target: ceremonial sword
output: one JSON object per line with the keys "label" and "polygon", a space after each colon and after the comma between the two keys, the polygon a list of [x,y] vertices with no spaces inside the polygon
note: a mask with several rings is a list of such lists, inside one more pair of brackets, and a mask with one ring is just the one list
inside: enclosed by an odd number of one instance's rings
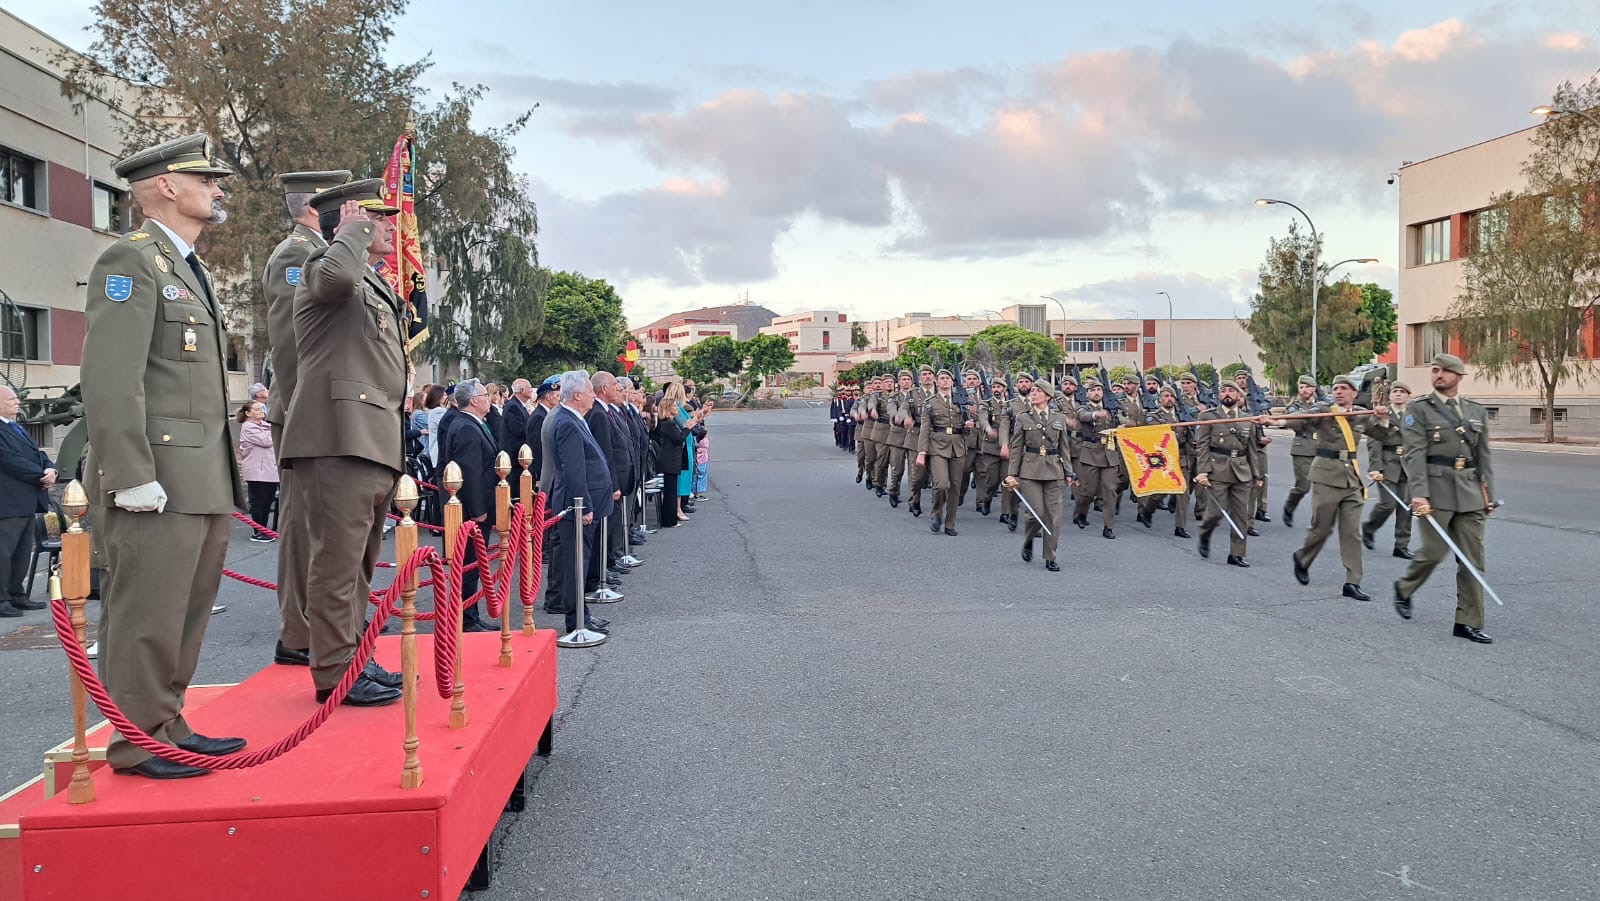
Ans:
{"label": "ceremonial sword", "polygon": [[[1445,543],[1462,567],[1466,569],[1495,602],[1497,605],[1504,606],[1502,601],[1481,572],[1466,556],[1448,534],[1442,525],[1431,516],[1431,506],[1428,513],[1413,513],[1412,515],[1425,520],[1431,525],[1437,535]],[[1380,478],[1376,482],[1389,495],[1400,508],[1409,510],[1409,505],[1404,501]],[[1498,505],[1491,504],[1490,509]]]}
{"label": "ceremonial sword", "polygon": [[1246,537],[1229,514],[1225,506],[1214,490],[1211,485],[1206,485],[1207,490],[1222,516],[1227,523],[1234,534],[1241,540],[1245,540]]}
{"label": "ceremonial sword", "polygon": [[1035,510],[1016,486],[1012,486],[1011,489],[1016,495],[1018,500],[1032,517],[1038,522],[1043,530],[1045,535],[1050,536],[1052,533],[1048,526]]}

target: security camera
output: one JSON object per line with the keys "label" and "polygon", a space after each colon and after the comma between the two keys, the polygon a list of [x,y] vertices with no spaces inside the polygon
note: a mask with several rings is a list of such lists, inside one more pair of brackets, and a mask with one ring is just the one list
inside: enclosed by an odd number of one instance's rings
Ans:
{"label": "security camera", "polygon": [[1387,184],[1392,186],[1395,182],[1395,178],[1392,174],[1386,180]]}

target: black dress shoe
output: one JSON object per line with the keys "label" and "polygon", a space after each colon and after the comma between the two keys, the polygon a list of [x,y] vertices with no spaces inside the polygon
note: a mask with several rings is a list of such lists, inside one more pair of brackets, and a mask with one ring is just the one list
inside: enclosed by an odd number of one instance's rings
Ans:
{"label": "black dress shoe", "polygon": [[1201,557],[1208,559],[1210,551],[1210,533],[1202,532],[1199,538],[1198,545],[1198,552]]}
{"label": "black dress shoe", "polygon": [[881,487],[875,487],[876,496],[881,497],[885,496],[887,494],[886,490]]}
{"label": "black dress shoe", "polygon": [[1021,553],[1021,557],[1024,562],[1030,562],[1033,558],[1033,547],[1031,542],[1027,542],[1022,546]]}
{"label": "black dress shoe", "polygon": [[1242,568],[1250,568],[1251,564],[1246,561],[1244,557],[1236,555],[1228,555],[1226,563],[1230,565]]}
{"label": "black dress shoe", "polygon": [[976,505],[976,511],[981,515],[986,516],[990,516],[991,509],[989,504]]}
{"label": "black dress shoe", "polygon": [[601,620],[591,620],[584,626],[587,630],[607,635],[609,634],[609,621]]}
{"label": "black dress shoe", "polygon": [[1045,562],[1045,570],[1052,572],[1059,572],[1061,568],[1054,559]]}
{"label": "black dress shoe", "polygon": [[1288,506],[1284,506],[1282,513],[1282,517],[1285,527],[1292,527],[1293,523],[1293,511]]}
{"label": "black dress shoe", "polygon": [[930,522],[930,532],[934,534],[939,534],[941,530],[940,524],[937,520]]}
{"label": "black dress shoe", "polygon": [[920,503],[913,501],[909,506],[909,512],[915,517],[920,517],[923,512]]}
{"label": "black dress shoe", "polygon": [[388,671],[374,660],[370,659],[363,671],[364,675],[381,685],[392,688],[403,688],[403,674]]}
{"label": "black dress shoe", "polygon": [[1262,534],[1254,526],[1250,526],[1246,531],[1246,535],[1250,537],[1258,537]]}
{"label": "black dress shoe", "polygon": [[177,763],[157,757],[152,757],[133,767],[114,769],[117,775],[135,775],[153,779],[165,780],[190,778],[207,775],[212,770]]}
{"label": "black dress shoe", "polygon": [[1408,620],[1412,618],[1412,603],[1411,599],[1403,596],[1400,589],[1399,581],[1397,580],[1393,585],[1393,605],[1398,615],[1403,619]]}
{"label": "black dress shoe", "polygon": [[959,533],[952,527],[947,527],[943,529],[944,534],[951,536],[955,536]]}
{"label": "black dress shoe", "polygon": [[1116,534],[1112,528],[1106,527],[1108,528],[1103,528],[1102,532],[1103,538],[1115,540]]}
{"label": "black dress shoe", "polygon": [[1372,601],[1371,595],[1366,592],[1357,583],[1345,583],[1342,588],[1342,596],[1362,601]]}
{"label": "black dress shoe", "polygon": [[1375,550],[1375,541],[1373,535],[1364,532],[1361,539],[1363,546],[1366,550]]}
{"label": "black dress shoe", "polygon": [[1414,553],[1407,548],[1402,547],[1398,547],[1393,550],[1392,555],[1393,557],[1410,560],[1414,558]]}
{"label": "black dress shoe", "polygon": [[1272,521],[1270,516],[1263,510],[1256,513],[1254,519],[1259,522],[1267,523]]}
{"label": "black dress shoe", "polygon": [[1293,552],[1291,555],[1294,578],[1302,585],[1308,585],[1310,580],[1309,575],[1309,570],[1301,564],[1298,556],[1298,552]]}
{"label": "black dress shoe", "polygon": [[1191,537],[1191,534],[1184,528],[1179,527],[1174,529],[1174,536],[1183,539],[1187,539]]}
{"label": "black dress shoe", "polygon": [[221,738],[208,737],[195,732],[189,738],[177,743],[177,747],[195,753],[216,756],[231,754],[243,749],[246,745],[246,739],[233,737]]}
{"label": "black dress shoe", "polygon": [[1016,515],[1012,515],[1007,524],[1009,531],[1014,532],[1018,529],[1018,518]]}
{"label": "black dress shoe", "polygon": [[1135,517],[1137,523],[1144,525],[1148,529],[1152,527],[1152,516],[1141,510]]}
{"label": "black dress shoe", "polygon": [[309,649],[294,649],[285,647],[279,640],[275,645],[274,664],[310,666]]}
{"label": "black dress shoe", "polygon": [[30,599],[21,599],[23,600],[12,599],[10,602],[11,606],[24,611],[32,611],[43,610],[48,606],[47,602],[39,601],[34,601]]}
{"label": "black dress shoe", "polygon": [[858,473],[855,480],[857,484],[862,483],[863,479],[863,473]]}
{"label": "black dress shoe", "polygon": [[1456,623],[1454,627],[1453,636],[1466,638],[1474,642],[1487,644],[1493,643],[1493,639],[1480,629]]}
{"label": "black dress shoe", "polygon": [[[400,699],[402,695],[401,689],[380,685],[363,674],[356,681],[343,700],[343,705],[366,707],[384,706]],[[332,689],[318,689],[315,695],[317,703],[325,703],[332,694]]]}
{"label": "black dress shoe", "polygon": [[1074,517],[1073,522],[1082,530],[1088,527],[1089,523],[1086,517]]}
{"label": "black dress shoe", "polygon": [[465,633],[477,633],[498,632],[498,628],[492,626],[480,620],[473,620],[465,623],[462,630]]}
{"label": "black dress shoe", "polygon": [[16,617],[20,617],[24,615],[24,611],[14,607],[8,602],[0,602],[0,617],[11,618]]}
{"label": "black dress shoe", "polygon": [[898,508],[900,501],[898,495],[890,494],[889,497],[889,502],[892,508]]}
{"label": "black dress shoe", "polygon": [[590,628],[598,628],[602,629],[606,628],[610,625],[610,621],[606,619],[597,617],[590,617]]}

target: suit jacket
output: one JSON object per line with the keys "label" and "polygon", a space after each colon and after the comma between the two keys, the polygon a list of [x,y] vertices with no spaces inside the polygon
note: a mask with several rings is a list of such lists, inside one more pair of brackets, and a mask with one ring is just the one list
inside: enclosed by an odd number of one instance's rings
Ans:
{"label": "suit jacket", "polygon": [[[485,420],[490,430],[490,434],[498,449],[504,442],[504,417],[501,409],[491,404]],[[514,453],[510,456],[515,457]]]}
{"label": "suit jacket", "polygon": [[387,282],[366,263],[372,223],[356,220],[342,226],[328,247],[311,253],[295,297],[296,386],[284,430],[280,459],[287,463],[299,457],[351,456],[367,460],[401,473],[405,469],[401,410],[406,398],[407,375],[401,303]]}
{"label": "suit jacket", "polygon": [[586,512],[594,514],[597,520],[610,514],[613,508],[611,473],[604,451],[580,418],[566,407],[558,407],[546,419],[546,436],[545,449],[552,474],[551,506],[555,511],[570,506],[578,496],[584,499]]}
{"label": "suit jacket", "polygon": [[0,518],[25,517],[48,510],[48,499],[46,491],[40,484],[46,470],[55,466],[22,429],[12,424],[0,423]]}
{"label": "suit jacket", "polygon": [[500,450],[505,451],[511,459],[514,473],[521,472],[517,462],[521,447],[526,443],[526,427],[529,414],[521,399],[514,396],[505,406],[502,417]]}
{"label": "suit jacket", "polygon": [[91,450],[84,468],[91,503],[109,505],[111,492],[159,480],[168,497],[166,511],[193,514],[229,513],[245,505],[243,485],[235,455],[225,373],[227,342],[217,304],[162,228],[149,220],[140,229],[121,238],[101,253],[90,275],[86,304],[87,325],[80,376]]}
{"label": "suit jacket", "polygon": [[306,262],[313,251],[326,247],[327,243],[317,231],[297,223],[290,234],[276,246],[269,256],[262,277],[262,287],[267,307],[268,337],[272,363],[272,397],[268,407],[267,421],[280,427],[285,423],[296,383],[297,363],[294,330],[294,295],[303,275]]}
{"label": "suit jacket", "polygon": [[597,398],[585,418],[595,441],[606,458],[610,475],[612,491],[624,489],[629,464],[625,445],[620,441],[613,421],[602,404]]}
{"label": "suit jacket", "polygon": [[549,411],[543,404],[535,404],[533,411],[529,414],[524,426],[524,438],[533,455],[533,463],[531,468],[542,489],[547,491],[550,487],[543,474],[543,430]]}
{"label": "suit jacket", "polygon": [[682,472],[686,463],[685,447],[688,433],[679,425],[673,416],[661,416],[658,420],[656,428],[656,439],[659,449],[657,456],[657,465],[663,475],[675,476]]}
{"label": "suit jacket", "polygon": [[494,490],[500,479],[494,470],[494,458],[499,451],[481,423],[469,414],[458,409],[452,409],[441,423],[443,438],[440,453],[441,464],[453,461],[461,468],[463,481],[457,496],[462,503],[464,520],[469,520],[494,511]]}

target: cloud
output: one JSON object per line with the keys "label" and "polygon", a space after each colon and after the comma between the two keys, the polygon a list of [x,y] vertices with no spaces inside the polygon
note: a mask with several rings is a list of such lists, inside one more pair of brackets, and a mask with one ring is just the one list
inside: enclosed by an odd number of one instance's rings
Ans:
{"label": "cloud", "polygon": [[473,84],[480,83],[494,86],[495,94],[530,103],[537,102],[545,106],[562,107],[585,112],[640,112],[670,108],[677,98],[677,92],[664,86],[628,81],[581,81],[524,74],[496,73],[453,75],[450,80]]}
{"label": "cloud", "polygon": [[1143,271],[1119,278],[1063,287],[1049,293],[1065,304],[1069,315],[1084,318],[1130,318],[1129,309],[1136,311],[1139,318],[1166,318],[1168,311],[1167,299],[1156,292],[1167,291],[1172,297],[1171,313],[1176,318],[1214,318],[1240,314],[1246,301],[1256,288],[1257,274],[1254,270],[1240,269],[1222,276],[1210,275],[1192,272],[1179,274],[1164,272]]}

